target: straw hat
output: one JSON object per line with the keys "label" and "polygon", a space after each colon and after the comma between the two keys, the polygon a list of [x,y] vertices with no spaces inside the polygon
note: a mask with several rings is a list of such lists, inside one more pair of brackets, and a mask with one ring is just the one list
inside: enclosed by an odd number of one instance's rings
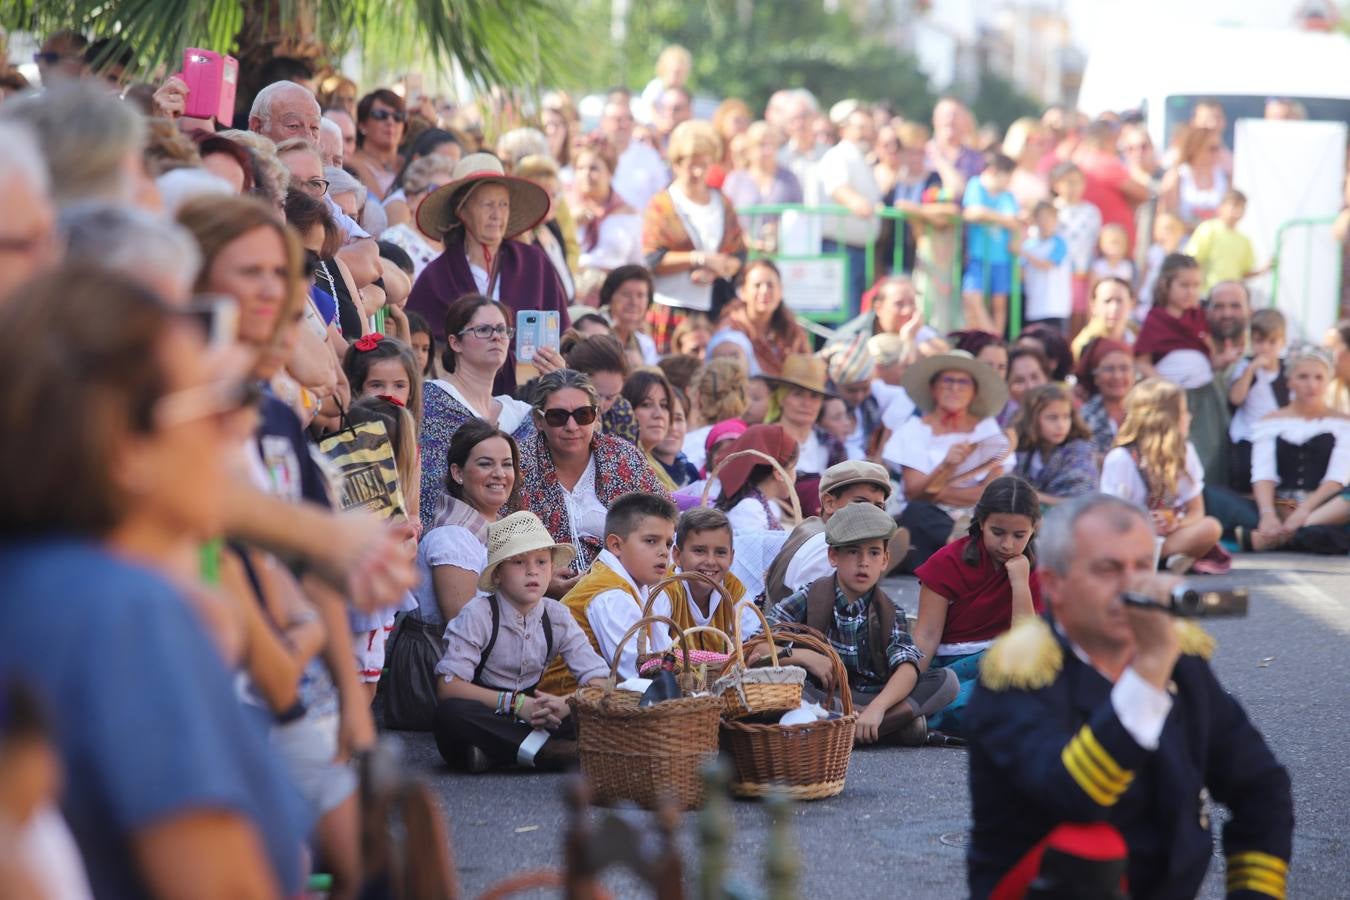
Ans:
{"label": "straw hat", "polygon": [[827,365],[824,360],[812,354],[788,354],[782,367],[781,374],[777,376],[762,376],[767,380],[774,383],[800,388],[825,396],[831,397],[838,396],[827,386]]}
{"label": "straw hat", "polygon": [[1008,398],[1007,387],[992,367],[962,350],[953,350],[948,352],[925,358],[910,365],[901,379],[901,385],[916,405],[925,413],[932,411],[934,403],[930,382],[937,374],[947,371],[960,371],[971,375],[975,382],[976,392],[969,409],[971,415],[982,418],[994,415],[1002,409]]}
{"label": "straw hat", "polygon": [[546,218],[551,202],[548,193],[539,185],[529,180],[505,175],[501,161],[489,153],[475,153],[462,158],[454,167],[450,181],[438,188],[424,199],[416,211],[416,226],[429,237],[440,241],[444,232],[460,225],[459,210],[472,191],[482,184],[500,184],[508,190],[510,201],[510,212],[504,239],[510,239],[536,226]]}
{"label": "straw hat", "polygon": [[528,511],[518,511],[489,525],[487,538],[488,560],[478,583],[479,590],[490,591],[494,589],[493,576],[498,565],[513,556],[537,550],[551,550],[555,569],[569,565],[575,557],[575,552],[571,545],[556,543],[536,515]]}

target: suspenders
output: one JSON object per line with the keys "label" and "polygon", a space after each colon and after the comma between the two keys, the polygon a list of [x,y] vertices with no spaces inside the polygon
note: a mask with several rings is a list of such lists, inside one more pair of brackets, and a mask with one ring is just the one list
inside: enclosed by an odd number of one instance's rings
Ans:
{"label": "suspenders", "polygon": [[[483,650],[480,660],[475,669],[472,681],[476,686],[493,687],[482,683],[481,678],[484,669],[497,640],[500,626],[500,607],[498,597],[494,594],[490,594],[487,599],[491,610],[492,625],[491,634],[487,643]],[[543,609],[541,622],[544,629],[546,645],[546,657],[544,663],[545,670],[552,661],[554,637],[547,609]],[[534,690],[538,682],[527,690],[527,692]]]}

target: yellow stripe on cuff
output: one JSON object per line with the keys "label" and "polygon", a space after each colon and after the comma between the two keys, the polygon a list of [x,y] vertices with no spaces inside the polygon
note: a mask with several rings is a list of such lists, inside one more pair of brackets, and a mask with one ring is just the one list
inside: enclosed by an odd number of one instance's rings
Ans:
{"label": "yellow stripe on cuff", "polygon": [[1129,785],[1133,778],[1132,774],[1127,773],[1122,777],[1113,776],[1109,771],[1101,766],[1099,762],[1086,747],[1080,736],[1075,738],[1070,744],[1072,750],[1084,765],[1085,769],[1089,772],[1103,789],[1117,794],[1123,792]]}
{"label": "yellow stripe on cuff", "polygon": [[1280,900],[1285,900],[1286,894],[1286,881],[1284,877],[1269,873],[1262,873],[1251,870],[1244,870],[1240,872],[1229,872],[1226,881],[1226,892],[1230,894],[1241,891],[1249,891],[1262,894]]}
{"label": "yellow stripe on cuff", "polygon": [[1277,856],[1260,851],[1242,851],[1228,856],[1227,863],[1230,872],[1249,867],[1255,867],[1269,870],[1282,876],[1287,875],[1288,869],[1288,861]]}
{"label": "yellow stripe on cuff", "polygon": [[1126,784],[1133,778],[1133,773],[1121,767],[1102,746],[1088,726],[1084,725],[1077,734],[1076,739],[1081,741],[1089,754],[1108,776],[1117,781],[1124,779]]}
{"label": "yellow stripe on cuff", "polygon": [[1113,806],[1120,794],[1102,786],[1090,773],[1083,761],[1082,751],[1072,740],[1061,753],[1061,760],[1067,772],[1087,795],[1100,806]]}

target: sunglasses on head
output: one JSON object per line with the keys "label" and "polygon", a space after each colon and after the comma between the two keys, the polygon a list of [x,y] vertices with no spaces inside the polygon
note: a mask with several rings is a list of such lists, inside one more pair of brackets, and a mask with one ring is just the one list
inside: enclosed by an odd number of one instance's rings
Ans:
{"label": "sunglasses on head", "polygon": [[597,408],[589,405],[570,410],[556,408],[548,409],[543,412],[543,419],[547,425],[557,428],[565,427],[569,419],[574,419],[579,426],[591,425],[597,419]]}
{"label": "sunglasses on head", "polygon": [[383,121],[391,118],[401,123],[406,121],[406,114],[400,111],[385,109],[375,109],[369,112],[369,118],[378,121]]}

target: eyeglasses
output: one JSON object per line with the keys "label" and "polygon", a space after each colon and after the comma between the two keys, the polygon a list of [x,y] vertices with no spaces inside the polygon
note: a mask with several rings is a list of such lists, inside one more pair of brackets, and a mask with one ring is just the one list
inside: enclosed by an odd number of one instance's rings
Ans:
{"label": "eyeglasses", "polygon": [[498,337],[509,341],[515,332],[515,328],[505,325],[480,325],[465,328],[458,332],[458,336],[463,337],[470,334],[482,340],[488,340]]}
{"label": "eyeglasses", "polygon": [[951,389],[969,389],[974,387],[974,382],[972,379],[954,376],[943,376],[937,379],[937,383],[939,387]]}
{"label": "eyeglasses", "polygon": [[318,177],[296,182],[296,187],[313,197],[320,198],[325,195],[330,185],[329,181]]}
{"label": "eyeglasses", "polygon": [[36,64],[40,64],[54,65],[61,61],[64,57],[61,53],[50,51],[34,53],[33,59]]}
{"label": "eyeglasses", "polygon": [[556,408],[543,411],[543,418],[546,424],[555,428],[565,427],[569,419],[574,419],[579,426],[591,425],[597,418],[597,407],[588,405],[571,410]]}
{"label": "eyeglasses", "polygon": [[1121,365],[1105,366],[1098,367],[1093,373],[1097,376],[1120,376],[1133,374],[1133,366],[1126,364]]}
{"label": "eyeglasses", "polygon": [[376,121],[385,121],[392,118],[395,121],[401,123],[405,122],[407,117],[405,113],[400,111],[380,108],[382,109],[374,109],[369,112],[369,118]]}

